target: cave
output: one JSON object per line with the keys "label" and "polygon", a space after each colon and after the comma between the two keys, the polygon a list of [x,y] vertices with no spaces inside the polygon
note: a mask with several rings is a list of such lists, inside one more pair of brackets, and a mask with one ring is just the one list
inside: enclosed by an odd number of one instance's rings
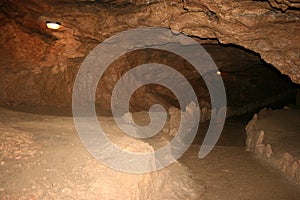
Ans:
{"label": "cave", "polygon": [[0,8],[0,199],[124,199],[129,200],[160,199],[223,200],[240,199],[300,199],[300,0],[249,0],[243,1],[221,0],[176,0],[172,1],[148,0],[1,0]]}

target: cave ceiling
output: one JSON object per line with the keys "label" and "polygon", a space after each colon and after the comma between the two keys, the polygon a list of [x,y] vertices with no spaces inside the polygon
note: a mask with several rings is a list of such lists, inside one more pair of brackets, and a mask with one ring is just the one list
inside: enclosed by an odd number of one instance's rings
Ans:
{"label": "cave ceiling", "polygon": [[[39,75],[44,67],[51,68],[53,73],[63,72],[69,67],[78,67],[87,54],[100,42],[119,32],[138,27],[163,27],[178,31],[190,36],[198,38],[200,43],[217,43],[225,45],[234,45],[248,50],[258,55],[261,59],[277,68],[282,73],[288,75],[293,82],[300,83],[300,0],[239,1],[225,0],[205,0],[201,1],[193,0],[175,0],[171,1],[153,0],[146,1],[142,0],[133,1],[127,0],[63,0],[51,0],[47,1],[33,0],[5,0],[0,3],[1,8],[0,19],[0,43],[1,47],[7,50],[16,58],[17,62],[14,66],[26,68]],[[48,20],[61,22],[64,27],[58,31],[53,31],[46,28],[45,23]]]}

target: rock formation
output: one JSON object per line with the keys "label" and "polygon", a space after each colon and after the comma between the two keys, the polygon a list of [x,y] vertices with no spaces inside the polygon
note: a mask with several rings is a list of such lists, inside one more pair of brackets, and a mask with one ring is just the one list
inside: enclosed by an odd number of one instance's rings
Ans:
{"label": "rock formation", "polygon": [[299,10],[300,6],[300,1],[298,0],[269,0],[270,3],[273,7],[281,9],[283,11],[285,11],[290,8],[295,8],[293,9],[298,8]]}
{"label": "rock formation", "polygon": [[[283,73],[288,75],[295,83],[300,83],[299,69],[300,63],[299,55],[300,43],[299,2],[290,0],[278,1],[240,1],[222,0],[214,1],[210,0],[200,1],[190,0],[178,1],[133,1],[129,0],[99,1],[86,0],[70,1],[5,0],[0,3],[0,42],[2,63],[0,85],[1,102],[14,105],[22,103],[29,104],[70,106],[73,83],[78,69],[82,61],[93,48],[107,38],[122,31],[139,27],[162,27],[167,28],[197,37],[200,43],[234,44],[259,54],[264,61],[271,64]],[[141,63],[129,57],[149,55],[132,52],[132,54],[124,56],[114,63],[100,82],[96,96],[96,101],[104,108],[108,108],[110,96],[109,92],[118,78],[129,69]],[[166,90],[157,95],[152,92],[155,87],[148,87],[136,92],[136,96],[140,97],[144,95],[147,100],[144,104],[149,104],[140,109],[145,109],[155,101],[159,101],[168,106],[177,106],[175,101],[169,101],[172,94]],[[62,24],[62,28],[58,30],[51,30],[46,27],[45,21],[57,21]],[[186,68],[183,74],[190,76],[189,80],[199,85],[201,80]],[[207,92],[202,84],[197,91],[203,98]],[[132,101],[132,107],[139,109],[138,104]],[[153,59],[158,56],[150,52]],[[207,100],[202,104],[208,104]],[[140,99],[137,102],[144,100]]]}
{"label": "rock formation", "polygon": [[262,109],[259,113],[254,115],[252,120],[248,124],[246,127],[247,137],[246,141],[247,149],[245,150],[253,152],[269,164],[274,167],[278,169],[286,176],[290,179],[300,184],[300,169],[299,164],[300,158],[299,153],[297,149],[299,146],[299,129],[295,128],[290,128],[295,126],[298,122],[299,118],[299,110],[290,110],[286,109],[282,110],[274,110]]}

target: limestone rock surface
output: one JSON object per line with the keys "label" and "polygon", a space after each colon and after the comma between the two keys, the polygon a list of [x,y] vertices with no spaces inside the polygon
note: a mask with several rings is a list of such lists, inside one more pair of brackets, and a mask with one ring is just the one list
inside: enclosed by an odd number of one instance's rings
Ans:
{"label": "limestone rock surface", "polygon": [[[92,49],[109,37],[123,31],[139,27],[160,27],[169,28],[198,38],[200,43],[210,43],[233,44],[247,49],[259,55],[263,60],[277,68],[282,73],[287,75],[296,83],[300,83],[300,17],[299,4],[298,0],[266,1],[254,1],[210,0],[198,1],[194,0],[154,1],[140,1],[123,0],[105,1],[89,0],[65,1],[27,0],[22,1],[12,0],[5,0],[0,2],[0,44],[1,50],[0,87],[1,101],[12,105],[21,103],[47,105],[70,105],[73,85],[80,64]],[[110,92],[118,78],[128,70],[138,64],[150,55],[151,60],[160,56],[154,53],[138,53],[139,59],[133,59],[136,53],[132,51],[132,55],[126,55],[114,63],[100,82],[96,96],[96,102],[106,109],[110,105]],[[130,105],[138,110],[147,108],[158,100],[168,107],[178,105],[170,91],[154,86],[139,89],[135,94],[139,98]],[[196,93],[205,99],[203,105],[209,104],[206,98],[207,91],[198,76],[181,61],[176,64],[194,85],[202,85],[196,88]],[[51,30],[46,27],[45,21],[61,22],[62,26],[59,30]],[[145,106],[139,107],[141,101],[145,102]],[[160,93],[153,92],[156,87]]]}

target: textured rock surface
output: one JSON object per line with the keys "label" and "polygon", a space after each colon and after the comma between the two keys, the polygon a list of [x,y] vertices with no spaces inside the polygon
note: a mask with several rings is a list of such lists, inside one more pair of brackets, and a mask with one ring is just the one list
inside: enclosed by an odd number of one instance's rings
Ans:
{"label": "textured rock surface", "polygon": [[171,28],[184,32],[189,35],[196,35],[202,38],[217,38],[221,43],[226,44],[231,43],[242,46],[255,52],[259,53],[262,58],[267,62],[278,68],[281,72],[290,76],[292,80],[299,83],[299,70],[297,66],[299,66],[299,47],[300,35],[299,13],[282,13],[271,8],[267,2],[255,1],[242,1],[220,0],[216,1],[210,0],[201,1],[190,0],[186,0],[184,7],[189,11],[177,17],[176,22],[171,24]]}
{"label": "textured rock surface", "polygon": [[273,7],[281,9],[281,10],[285,11],[289,8],[298,8],[299,10],[300,6],[300,1],[298,0],[269,0],[270,3]]}
{"label": "textured rock surface", "polygon": [[[70,105],[71,101],[72,86],[78,69],[85,56],[98,44],[105,39],[122,31],[138,27],[153,26],[170,28],[184,33],[191,36],[196,36],[205,40],[199,40],[200,43],[212,43],[233,44],[241,46],[260,54],[263,59],[277,68],[283,73],[289,75],[294,82],[300,83],[299,71],[300,61],[299,57],[300,41],[300,22],[298,10],[288,10],[284,13],[279,9],[274,9],[275,5],[283,4],[292,8],[297,8],[297,1],[277,1],[272,7],[268,2],[258,1],[244,1],[236,2],[227,0],[209,1],[195,1],[191,0],[181,1],[131,1],[127,0],[105,1],[47,1],[27,0],[21,1],[8,0],[0,2],[0,27],[1,64],[1,85],[0,89],[2,101],[11,104],[25,103],[30,104]],[[117,79],[130,68],[142,63],[149,54],[155,59],[160,56],[154,53],[135,53],[122,57],[108,69],[107,74],[99,84],[96,100],[102,107],[107,108],[110,104],[110,92]],[[167,106],[176,106],[177,103],[170,92],[160,87],[143,87],[135,93],[139,100],[131,101],[131,106],[138,110],[146,108],[158,101]],[[204,101],[199,106],[208,105],[207,92],[198,76],[191,72],[181,61],[176,65],[190,81],[197,85],[196,92]],[[47,29],[45,24],[46,20],[62,22],[63,27],[57,31]],[[137,56],[141,57],[140,61],[133,58]],[[141,108],[139,102],[146,102]],[[233,66],[241,61],[237,59]],[[3,56],[5,52],[10,55]],[[172,56],[168,57],[172,60]]]}
{"label": "textured rock surface", "polygon": [[273,110],[262,109],[259,114],[255,114],[253,118],[246,127],[247,137],[246,142],[247,150],[255,153],[265,160],[271,165],[276,168],[280,169],[288,178],[300,184],[300,178],[299,174],[300,170],[299,164],[300,156],[299,145],[300,132],[298,124],[300,119],[300,115],[299,110],[291,110],[287,109],[283,110]]}
{"label": "textured rock surface", "polygon": [[[177,200],[188,199],[202,199],[201,197],[205,191],[205,188],[201,181],[192,176],[191,171],[185,166],[176,161],[167,167],[157,171],[149,173],[136,174],[124,173],[110,168],[92,157],[86,150],[79,139],[75,131],[72,118],[61,117],[59,118],[47,115],[31,115],[27,113],[19,113],[17,120],[11,118],[14,113],[6,110],[1,109],[0,138],[0,170],[1,174],[0,193],[0,199],[76,199],[80,200],[93,199],[113,200],[117,199],[132,200],[138,200],[151,199],[155,200],[166,199],[173,199]],[[124,134],[114,124],[114,120],[109,117],[103,117],[100,121],[103,123],[108,137],[120,148],[133,152],[140,152],[138,153],[154,150],[149,144],[135,139]],[[35,126],[32,120],[34,118],[38,121]],[[35,127],[37,131],[32,131],[29,127]],[[6,119],[2,118],[6,115]]]}
{"label": "textured rock surface", "polygon": [[[46,199],[80,200],[95,199],[115,199],[130,200],[143,192],[141,199],[159,200],[164,199],[204,200],[261,199],[271,199],[275,200],[288,199],[299,199],[299,188],[289,183],[257,162],[248,152],[243,151],[242,142],[236,147],[232,148],[237,142],[233,141],[229,144],[224,141],[212,151],[210,155],[203,159],[198,159],[199,145],[194,145],[180,158],[179,163],[175,163],[171,166],[155,173],[135,176],[113,171],[97,162],[90,156],[82,145],[73,126],[73,119],[69,117],[63,117],[60,109],[50,109],[52,115],[47,115],[45,110],[30,106],[28,112],[17,112],[0,107],[0,133],[0,143],[10,136],[18,135],[22,137],[24,132],[33,136],[33,142],[30,146],[41,145],[42,149],[37,150],[37,154],[27,160],[23,156],[20,160],[6,158],[6,162],[0,165],[1,180],[0,185],[0,199],[30,199],[35,200]],[[226,131],[229,135],[236,131],[233,137],[238,138],[242,130],[243,119]],[[20,139],[21,150],[26,153],[26,142]],[[109,131],[113,121],[108,122],[106,118],[104,123]],[[15,143],[17,137],[5,144]],[[139,115],[136,119],[148,121],[146,117],[142,119]],[[10,134],[3,134],[2,130],[7,130]],[[40,114],[34,114],[38,109]],[[106,191],[111,191],[110,197]],[[201,134],[206,134],[205,129]],[[56,112],[60,117],[56,116]]]}

